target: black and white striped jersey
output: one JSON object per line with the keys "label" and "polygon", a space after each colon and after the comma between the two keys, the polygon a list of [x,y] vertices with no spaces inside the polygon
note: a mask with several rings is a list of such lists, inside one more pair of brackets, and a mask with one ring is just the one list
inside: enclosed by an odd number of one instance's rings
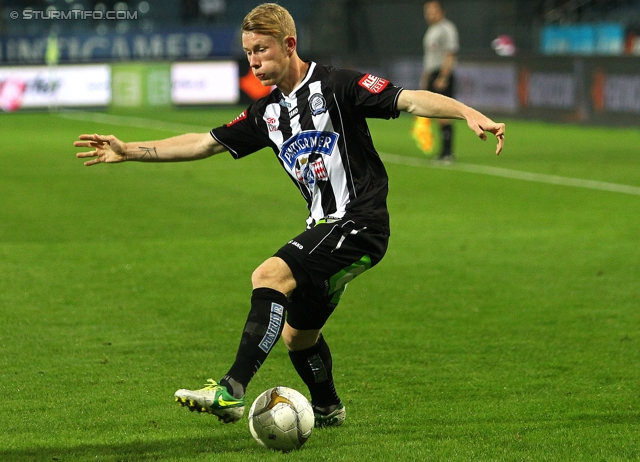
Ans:
{"label": "black and white striped jersey", "polygon": [[351,70],[338,69],[311,62],[306,77],[288,96],[276,89],[268,96],[254,103],[231,123],[211,130],[212,136],[229,150],[233,157],[238,159],[266,147],[271,147],[307,202],[309,211],[307,226],[311,227],[321,219],[332,218],[354,219],[371,229],[389,233],[389,218],[386,203],[388,191],[388,176],[373,143],[365,118],[398,118],[397,99],[402,89],[381,78]]}

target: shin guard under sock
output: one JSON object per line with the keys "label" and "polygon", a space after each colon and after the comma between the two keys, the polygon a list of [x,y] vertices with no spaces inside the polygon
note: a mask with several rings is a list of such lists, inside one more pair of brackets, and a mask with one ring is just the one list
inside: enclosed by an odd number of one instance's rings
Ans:
{"label": "shin guard under sock", "polygon": [[294,367],[309,389],[312,403],[315,407],[328,407],[334,405],[339,404],[340,400],[335,389],[332,373],[332,359],[330,350],[323,336],[321,334],[316,344],[310,348],[303,350],[289,352],[290,358]]}
{"label": "shin guard under sock", "polygon": [[249,382],[266,359],[269,353],[280,337],[284,326],[285,313],[288,302],[287,297],[280,292],[269,288],[258,288],[253,290],[251,301],[251,308],[242,335],[235,361],[228,373],[220,382],[231,393],[238,399],[242,396]]}

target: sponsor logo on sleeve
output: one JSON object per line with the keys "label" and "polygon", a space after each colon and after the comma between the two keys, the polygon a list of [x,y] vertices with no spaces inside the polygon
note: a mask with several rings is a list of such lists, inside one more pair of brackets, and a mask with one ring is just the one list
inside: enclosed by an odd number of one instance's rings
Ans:
{"label": "sponsor logo on sleeve", "polygon": [[375,76],[371,74],[367,74],[359,81],[359,85],[367,90],[372,93],[377,94],[383,91],[388,85],[390,81]]}
{"label": "sponsor logo on sleeve", "polygon": [[247,118],[247,110],[245,110],[233,120],[226,125],[228,127],[230,127],[235,124]]}

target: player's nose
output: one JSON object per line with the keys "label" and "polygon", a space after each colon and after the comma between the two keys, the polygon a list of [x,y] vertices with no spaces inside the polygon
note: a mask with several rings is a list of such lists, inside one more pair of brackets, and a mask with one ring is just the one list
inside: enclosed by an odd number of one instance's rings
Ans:
{"label": "player's nose", "polygon": [[256,69],[260,67],[260,62],[258,58],[257,59],[255,55],[251,55],[249,59],[249,61],[250,67],[255,68],[257,68]]}

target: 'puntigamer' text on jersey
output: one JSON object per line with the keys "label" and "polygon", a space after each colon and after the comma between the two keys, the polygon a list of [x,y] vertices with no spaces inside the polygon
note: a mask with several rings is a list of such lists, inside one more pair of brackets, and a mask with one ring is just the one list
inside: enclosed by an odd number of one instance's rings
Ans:
{"label": "'puntigamer' text on jersey", "polygon": [[311,62],[306,77],[287,97],[277,88],[268,96],[256,102],[230,123],[212,130],[211,135],[238,159],[268,146],[272,148],[306,200],[310,213],[307,224],[310,228],[319,220],[328,217],[354,219],[372,229],[389,233],[389,220],[386,202],[388,190],[388,177],[370,136],[366,118],[398,118],[397,99],[401,89],[384,79],[354,71],[321,66]]}

